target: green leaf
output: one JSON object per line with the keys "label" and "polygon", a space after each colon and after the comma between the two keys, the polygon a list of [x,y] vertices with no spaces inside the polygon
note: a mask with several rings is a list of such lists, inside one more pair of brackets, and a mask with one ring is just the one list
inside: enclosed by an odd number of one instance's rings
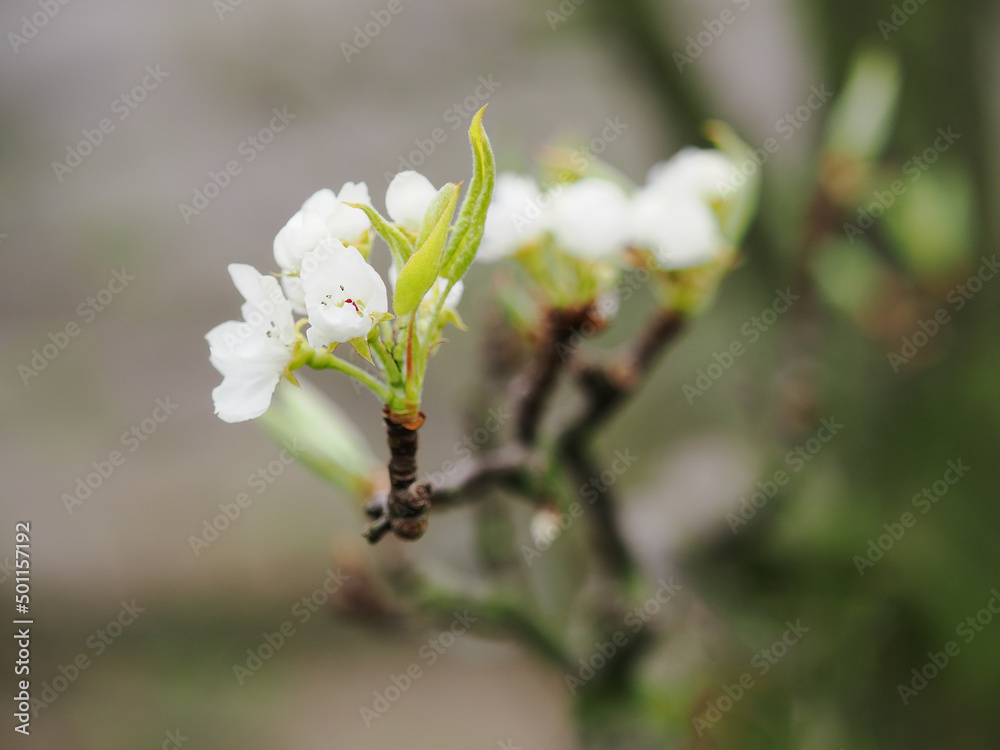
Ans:
{"label": "green leaf", "polygon": [[[395,285],[393,297],[393,310],[396,316],[404,316],[416,309],[423,297],[436,281],[441,271],[442,259],[449,228],[456,207],[459,189],[453,182],[443,187],[429,209],[428,214],[434,211],[438,213],[437,221],[424,242],[403,266]],[[434,208],[440,200],[442,207]]]}
{"label": "green leaf", "polygon": [[845,86],[831,112],[827,125],[825,146],[829,151],[862,160],[871,160],[877,158],[886,144],[893,123],[901,86],[901,76],[898,58],[890,51],[879,48],[867,48],[858,53],[854,59]]}
{"label": "green leaf", "polygon": [[[452,195],[457,193],[460,186],[452,183],[448,183],[440,189],[428,208],[417,235],[416,247],[421,247],[425,244],[431,233],[437,225],[442,215],[451,203],[453,215],[454,211],[454,205],[456,201],[452,201]],[[451,215],[448,217],[450,223]]]}
{"label": "green leaf", "polygon": [[352,203],[343,203],[345,205],[357,208],[365,212],[375,229],[388,244],[397,268],[401,268],[413,254],[414,247],[410,239],[399,227],[390,223],[372,207],[364,204]]}
{"label": "green leaf", "polygon": [[474,161],[473,177],[461,209],[459,217],[445,252],[442,267],[442,276],[457,281],[466,273],[474,258],[482,238],[487,211],[491,202],[496,173],[495,157],[482,123],[485,106],[474,115],[469,132]]}
{"label": "green leaf", "polygon": [[372,491],[372,478],[378,469],[379,463],[363,435],[349,418],[337,406],[307,382],[303,382],[301,388],[279,386],[271,406],[257,421],[274,440],[289,447],[295,458],[326,480],[358,499],[366,499]]}
{"label": "green leaf", "polygon": [[[724,201],[723,205],[717,209],[723,234],[734,247],[738,248],[756,212],[761,185],[761,170],[757,170],[746,178],[746,183],[739,187],[731,185],[729,189],[737,194],[731,199]],[[753,149],[743,141],[732,127],[722,121],[714,120],[706,123],[706,135],[719,149],[729,156],[735,165],[740,165],[755,158]],[[738,166],[734,166],[734,176]]]}

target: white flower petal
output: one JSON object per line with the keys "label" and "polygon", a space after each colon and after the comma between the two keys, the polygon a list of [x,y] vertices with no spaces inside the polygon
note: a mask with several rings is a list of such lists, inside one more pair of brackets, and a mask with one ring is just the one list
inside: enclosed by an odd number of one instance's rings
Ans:
{"label": "white flower petal", "polygon": [[735,166],[731,159],[721,151],[710,149],[686,148],[674,155],[670,160],[657,164],[650,170],[647,180],[648,188],[664,194],[694,196],[709,203],[723,195],[727,186],[732,188]]}
{"label": "white flower petal", "polygon": [[264,332],[271,331],[286,345],[293,343],[295,337],[291,303],[286,299],[276,278],[260,274],[254,267],[246,264],[230,264],[228,269],[235,286],[247,302],[243,309],[244,320]]}
{"label": "white flower petal", "polygon": [[404,171],[395,175],[388,188],[385,197],[386,209],[392,221],[414,231],[419,228],[430,205],[438,191],[426,177],[416,171]]}
{"label": "white flower petal", "polygon": [[614,256],[624,249],[629,230],[628,222],[631,210],[628,197],[622,188],[610,181],[598,178],[585,178],[560,189],[554,196],[552,203],[550,228],[559,247],[568,253],[584,260],[596,260]]}
{"label": "white flower petal", "polygon": [[475,260],[492,262],[512,254],[522,247],[538,239],[545,232],[544,217],[544,202],[540,189],[533,178],[512,173],[502,173],[497,177],[491,205],[487,214],[482,241]]}
{"label": "white flower petal", "polygon": [[283,271],[291,273],[298,272],[304,254],[323,242],[333,237],[328,227],[324,216],[313,211],[300,210],[293,215],[282,229],[276,235],[273,245],[274,259]]}
{"label": "white flower petal", "polygon": [[281,277],[281,285],[285,295],[289,301],[294,312],[300,315],[306,315],[304,296],[304,292],[300,276],[290,276],[286,275]]}
{"label": "white flower petal", "polygon": [[275,387],[292,357],[292,347],[295,337],[291,305],[283,294],[276,278],[260,274],[254,267],[244,264],[230,264],[229,271],[235,285],[246,301],[242,307],[244,321],[227,321],[215,327],[206,334],[210,349],[210,362],[223,376],[223,383],[212,391],[216,413],[226,422],[236,422],[254,418],[266,412]]}
{"label": "white flower petal", "polygon": [[360,209],[345,205],[345,203],[354,203],[372,205],[367,185],[363,182],[359,183],[348,182],[343,185],[340,192],[336,197],[336,205],[326,212],[325,217],[328,229],[332,235],[346,243],[356,240],[370,228],[370,221],[365,213]]}
{"label": "white flower petal", "polygon": [[252,373],[239,373],[224,377],[223,382],[212,391],[216,414],[224,421],[231,423],[240,422],[259,417],[267,411],[274,391],[280,379],[280,374]]}
{"label": "white flower petal", "polygon": [[644,193],[637,198],[634,224],[637,245],[650,249],[661,267],[667,270],[675,270],[702,265],[714,259],[729,246],[722,234],[717,218],[709,206],[693,197],[672,199],[652,193]]}

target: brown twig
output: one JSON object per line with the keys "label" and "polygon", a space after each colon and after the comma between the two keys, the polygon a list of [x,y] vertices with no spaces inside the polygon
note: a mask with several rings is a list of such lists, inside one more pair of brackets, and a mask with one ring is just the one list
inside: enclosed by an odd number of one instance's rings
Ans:
{"label": "brown twig", "polygon": [[390,487],[385,504],[370,504],[366,511],[377,520],[366,528],[364,535],[370,543],[377,543],[389,530],[400,539],[415,540],[423,536],[427,526],[427,513],[430,508],[431,485],[416,482],[417,466],[418,430],[425,418],[421,411],[417,419],[401,419],[386,406],[383,411],[390,454],[388,468]]}
{"label": "brown twig", "polygon": [[[683,328],[683,317],[675,311],[662,311],[644,330],[635,344],[608,367],[581,365],[577,367],[577,380],[586,397],[586,405],[580,416],[563,431],[557,443],[557,450],[576,482],[584,484],[599,473],[590,451],[590,444],[596,432],[615,412],[637,387],[658,356]],[[628,579],[634,571],[634,564],[619,527],[615,512],[615,501],[607,487],[594,502],[595,516],[593,525],[598,549],[610,572],[618,578]]]}
{"label": "brown twig", "polygon": [[534,477],[538,474],[539,458],[535,453],[518,444],[508,446],[486,454],[462,467],[448,482],[434,486],[430,498],[435,509],[446,509],[456,507],[467,502],[478,500],[491,488],[501,488],[509,490],[522,497],[533,499],[536,493]]}
{"label": "brown twig", "polygon": [[594,309],[592,303],[581,307],[561,309],[556,307],[549,311],[534,355],[525,373],[512,384],[512,401],[518,405],[516,432],[518,440],[524,445],[531,446],[535,444],[544,407],[554,391],[560,373],[567,363],[566,349],[574,333],[590,320]]}

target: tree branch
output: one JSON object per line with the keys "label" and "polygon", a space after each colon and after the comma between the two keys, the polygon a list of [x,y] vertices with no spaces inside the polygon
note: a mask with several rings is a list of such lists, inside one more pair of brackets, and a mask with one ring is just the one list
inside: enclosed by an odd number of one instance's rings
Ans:
{"label": "tree branch", "polygon": [[[585,484],[600,473],[590,452],[590,444],[597,430],[610,418],[637,387],[666,346],[674,340],[683,327],[683,316],[674,311],[664,310],[643,331],[636,342],[608,368],[592,365],[577,366],[577,380],[586,397],[586,404],[580,416],[563,431],[557,443],[557,452],[578,484]],[[593,525],[598,550],[609,571],[617,578],[626,579],[632,576],[635,566],[620,530],[615,511],[615,501],[608,487],[594,501],[595,516]]]}
{"label": "tree branch", "polygon": [[516,430],[518,441],[530,447],[536,443],[542,413],[557,384],[559,375],[569,359],[567,355],[568,344],[574,332],[590,319],[594,309],[592,303],[578,308],[554,308],[549,311],[534,355],[525,373],[514,382],[511,388],[512,401],[519,406],[516,418]]}

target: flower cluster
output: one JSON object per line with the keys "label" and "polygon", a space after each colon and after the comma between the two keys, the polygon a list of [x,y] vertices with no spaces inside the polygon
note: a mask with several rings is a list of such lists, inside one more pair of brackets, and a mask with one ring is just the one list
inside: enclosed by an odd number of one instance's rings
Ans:
{"label": "flower cluster", "polygon": [[650,169],[646,184],[637,188],[621,179],[562,170],[563,180],[550,182],[544,190],[533,177],[512,173],[499,174],[478,259],[488,262],[511,258],[525,270],[551,304],[562,307],[586,303],[615,284],[618,269],[627,264],[644,266],[662,277],[676,271],[724,266],[733,256],[745,223],[734,214],[747,211],[746,180],[737,181],[734,159],[722,150],[689,148]]}
{"label": "flower cluster", "polygon": [[[275,236],[272,252],[281,273],[269,277],[244,264],[232,264],[228,271],[244,300],[242,321],[224,322],[207,333],[211,362],[224,377],[213,393],[216,413],[227,422],[243,421],[264,415],[282,376],[296,383],[293,371],[303,366],[342,371],[373,390],[400,423],[416,422],[427,358],[439,342],[441,331],[450,322],[460,324],[456,309],[462,293],[462,278],[478,247],[494,181],[492,155],[478,113],[470,131],[475,158],[473,180],[453,227],[460,187],[452,182],[437,190],[426,177],[410,170],[396,175],[385,194],[386,219],[372,206],[367,184],[348,182],[337,193],[325,188],[311,195]],[[393,290],[391,310],[386,282],[369,263],[375,231],[384,238],[392,256],[389,277]],[[335,355],[336,346],[347,343],[379,371],[376,375]]]}
{"label": "flower cluster", "polygon": [[[685,313],[697,306],[731,260],[751,209],[746,187],[734,188],[734,159],[723,150],[687,149],[652,169],[644,186],[631,187],[604,168],[585,173],[562,170],[562,179],[542,188],[532,177],[506,173],[498,176],[479,112],[469,130],[474,160],[473,177],[458,211],[459,184],[449,183],[438,189],[424,176],[411,170],[395,175],[385,194],[386,218],[373,207],[366,183],[347,182],[338,192],[323,188],[309,197],[276,235],[272,248],[279,273],[266,277],[249,265],[233,264],[228,270],[244,300],[242,321],[227,321],[208,332],[211,362],[225,377],[213,393],[217,415],[231,423],[263,415],[282,376],[296,383],[293,371],[303,366],[341,371],[373,390],[398,424],[417,425],[426,364],[448,322],[462,326],[456,309],[462,294],[462,277],[474,259],[487,262],[510,258],[520,266],[543,305],[552,308],[592,308],[596,299],[609,297],[622,269],[629,265],[647,268],[659,282],[661,304]],[[376,232],[383,238],[391,256],[388,276],[393,294],[369,261]],[[378,371],[354,365],[333,353],[340,344],[348,344]]]}

